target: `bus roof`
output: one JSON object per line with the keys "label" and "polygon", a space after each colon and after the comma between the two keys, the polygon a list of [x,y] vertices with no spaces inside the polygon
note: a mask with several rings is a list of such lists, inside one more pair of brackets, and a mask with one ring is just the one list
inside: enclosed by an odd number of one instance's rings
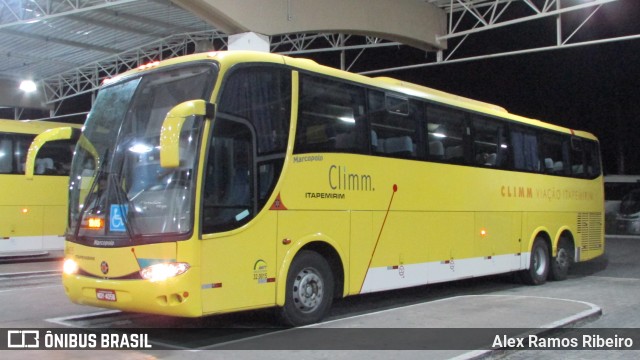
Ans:
{"label": "bus roof", "polygon": [[214,52],[194,54],[151,63],[117,76],[114,80],[122,76],[129,76],[150,69],[192,61],[211,59],[221,62],[222,72],[236,64],[246,62],[262,62],[284,64],[303,70],[327,75],[366,85],[399,92],[406,95],[430,100],[440,103],[467,109],[534,126],[541,127],[598,141],[593,134],[585,131],[575,130],[510,113],[504,108],[500,106],[464,97],[438,90],[388,77],[370,77],[341,70],[319,64],[312,60],[301,58],[293,58],[277,54],[253,51],[214,51]]}
{"label": "bus roof", "polygon": [[20,120],[0,119],[0,132],[20,133],[25,134],[39,134],[51,128],[68,127],[80,128],[82,125],[58,122],[53,122],[37,120]]}

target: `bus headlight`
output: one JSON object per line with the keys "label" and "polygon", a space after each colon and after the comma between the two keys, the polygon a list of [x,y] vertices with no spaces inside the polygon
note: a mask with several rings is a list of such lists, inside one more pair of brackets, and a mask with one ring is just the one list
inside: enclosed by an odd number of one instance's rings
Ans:
{"label": "bus headlight", "polygon": [[72,259],[66,259],[63,264],[63,270],[64,274],[69,275],[73,275],[77,273],[79,268],[77,262]]}
{"label": "bus headlight", "polygon": [[148,280],[154,282],[166,280],[166,279],[180,275],[186,272],[190,268],[189,264],[185,263],[162,263],[149,266],[140,270],[140,274],[143,279]]}

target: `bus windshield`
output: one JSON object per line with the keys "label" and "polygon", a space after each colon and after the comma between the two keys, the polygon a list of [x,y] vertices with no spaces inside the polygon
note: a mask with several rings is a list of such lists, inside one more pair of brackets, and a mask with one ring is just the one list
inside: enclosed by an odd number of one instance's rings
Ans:
{"label": "bus windshield", "polygon": [[68,238],[78,242],[91,241],[93,246],[127,246],[134,242],[147,242],[170,241],[180,237],[187,237],[193,227],[193,211],[196,161],[202,121],[195,121],[193,116],[187,119],[180,135],[180,164],[177,168],[165,169],[160,166],[159,151],[159,140],[162,124],[168,111],[173,107],[185,101],[200,99],[209,99],[217,71],[211,62],[147,73],[143,76],[126,79],[102,89],[85,124],[85,129],[76,149],[71,171]]}

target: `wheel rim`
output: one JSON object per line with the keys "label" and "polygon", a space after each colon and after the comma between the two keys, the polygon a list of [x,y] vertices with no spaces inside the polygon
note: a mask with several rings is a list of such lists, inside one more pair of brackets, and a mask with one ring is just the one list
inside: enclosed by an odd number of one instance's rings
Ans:
{"label": "wheel rim", "polygon": [[321,305],[324,294],[324,283],[322,278],[316,270],[312,268],[304,268],[295,278],[293,285],[293,299],[296,306],[299,310],[305,313],[309,313],[314,311]]}
{"label": "wheel rim", "polygon": [[542,276],[544,273],[546,269],[547,265],[547,258],[545,252],[545,250],[541,247],[537,247],[535,250],[533,257],[533,266],[534,270],[537,275]]}

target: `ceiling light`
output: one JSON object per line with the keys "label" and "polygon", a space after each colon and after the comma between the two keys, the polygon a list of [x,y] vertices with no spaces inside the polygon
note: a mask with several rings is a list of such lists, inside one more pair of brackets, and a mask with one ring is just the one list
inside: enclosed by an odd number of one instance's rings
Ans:
{"label": "ceiling light", "polygon": [[19,88],[19,89],[23,91],[28,93],[36,91],[36,83],[31,80],[24,80],[20,83]]}

